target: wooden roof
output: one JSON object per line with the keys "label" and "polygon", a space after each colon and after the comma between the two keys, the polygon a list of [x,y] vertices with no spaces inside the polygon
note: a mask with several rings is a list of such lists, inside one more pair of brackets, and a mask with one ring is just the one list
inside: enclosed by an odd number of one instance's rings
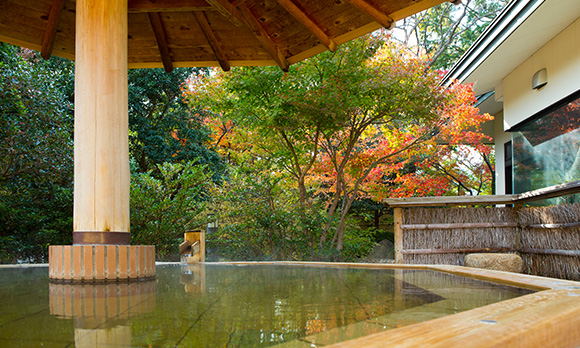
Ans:
{"label": "wooden roof", "polygon": [[[128,60],[130,68],[149,67],[164,67],[169,72],[173,67],[196,66],[220,66],[226,71],[231,66],[256,65],[277,65],[284,69],[290,65],[328,49],[335,50],[338,45],[382,27],[388,27],[398,20],[449,0],[128,0],[129,20]],[[0,0],[0,40],[6,42],[40,51],[45,59],[52,54],[67,58],[74,59],[75,15],[75,0]]]}

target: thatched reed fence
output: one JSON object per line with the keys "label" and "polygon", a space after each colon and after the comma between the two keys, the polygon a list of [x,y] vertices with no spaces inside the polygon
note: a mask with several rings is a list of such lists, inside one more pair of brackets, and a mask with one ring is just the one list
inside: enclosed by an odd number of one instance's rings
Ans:
{"label": "thatched reed fence", "polygon": [[[471,253],[518,253],[524,261],[524,272],[530,274],[567,279],[580,280],[580,204],[569,204],[546,207],[524,207],[523,203],[580,192],[580,181],[518,195],[459,197],[442,197],[391,199],[387,200],[388,204],[395,208],[395,257],[397,263],[420,264],[440,264],[463,265],[465,255]],[[500,207],[493,207],[497,204],[506,204],[512,206]]]}

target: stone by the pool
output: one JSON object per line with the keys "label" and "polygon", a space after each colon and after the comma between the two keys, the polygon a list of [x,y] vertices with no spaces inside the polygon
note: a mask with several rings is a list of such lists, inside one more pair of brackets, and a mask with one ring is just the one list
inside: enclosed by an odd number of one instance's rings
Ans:
{"label": "stone by the pool", "polygon": [[465,256],[465,266],[469,267],[495,270],[519,273],[521,273],[523,269],[523,260],[519,255],[515,254],[486,253],[480,253],[478,254],[469,254]]}

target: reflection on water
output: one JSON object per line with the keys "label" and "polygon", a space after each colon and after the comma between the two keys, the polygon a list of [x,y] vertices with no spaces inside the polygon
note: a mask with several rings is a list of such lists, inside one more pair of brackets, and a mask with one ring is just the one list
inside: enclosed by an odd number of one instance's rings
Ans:
{"label": "reflection on water", "polygon": [[181,265],[180,283],[184,285],[184,288],[187,293],[202,293],[206,291],[206,278],[205,271],[206,267],[205,264],[197,263],[195,264],[185,264]]}
{"label": "reflection on water", "polygon": [[49,284],[49,300],[50,314],[63,319],[74,319],[74,338],[76,347],[125,346],[131,346],[131,325],[130,318],[154,311],[155,305],[155,282],[150,280],[145,282],[102,284]]}
{"label": "reflection on water", "polygon": [[244,266],[195,264],[186,266],[166,265],[157,267],[157,278],[154,282],[144,283],[97,285],[77,285],[47,284],[47,269],[0,269],[0,346],[25,347],[42,344],[54,346],[140,346],[179,347],[266,346],[278,345],[298,347],[327,344],[448,314],[522,295],[528,291],[504,286],[489,287],[489,283],[426,271],[405,271],[256,265]]}

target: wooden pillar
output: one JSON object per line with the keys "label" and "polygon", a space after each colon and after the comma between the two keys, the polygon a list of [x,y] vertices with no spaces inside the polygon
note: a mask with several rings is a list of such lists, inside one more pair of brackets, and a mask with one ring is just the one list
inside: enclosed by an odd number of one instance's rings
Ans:
{"label": "wooden pillar", "polygon": [[402,223],[402,208],[394,208],[394,229],[395,251],[395,263],[399,264],[403,263],[403,256],[402,252],[403,246],[403,231],[401,227]]}
{"label": "wooden pillar", "polygon": [[129,183],[130,179],[128,145],[128,89],[127,76],[128,62],[127,58],[128,12],[127,0],[77,0],[76,9],[75,100],[74,193],[74,221],[73,244],[129,244]]}
{"label": "wooden pillar", "polygon": [[52,281],[73,282],[96,282],[119,281],[150,278],[155,276],[154,246],[130,246],[129,196],[130,182],[128,140],[128,84],[127,80],[128,58],[128,0],[76,0],[75,88],[74,163],[74,205],[73,246],[50,246],[49,251],[49,277]]}

